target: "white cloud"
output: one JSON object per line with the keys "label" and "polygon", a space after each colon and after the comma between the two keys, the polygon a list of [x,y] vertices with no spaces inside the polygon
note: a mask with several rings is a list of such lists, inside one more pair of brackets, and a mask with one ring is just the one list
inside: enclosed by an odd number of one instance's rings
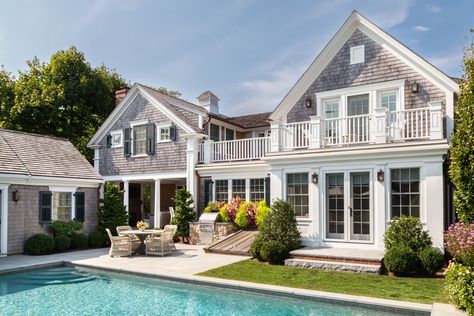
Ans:
{"label": "white cloud", "polygon": [[442,11],[442,10],[439,6],[433,5],[429,5],[428,3],[427,7],[430,12],[434,13],[438,13]]}
{"label": "white cloud", "polygon": [[407,18],[410,12],[410,8],[415,3],[411,0],[402,0],[398,1],[385,1],[381,2],[376,8],[377,11],[367,15],[372,18],[375,23],[379,26],[384,29],[390,29],[390,28],[403,23]]}
{"label": "white cloud", "polygon": [[450,75],[456,76],[460,76],[462,67],[463,59],[463,53],[462,49],[453,51],[442,54],[437,55],[427,58],[433,65],[439,68],[446,73]]}
{"label": "white cloud", "polygon": [[419,25],[415,26],[414,25],[413,29],[418,32],[426,32],[430,30],[430,28],[425,26]]}

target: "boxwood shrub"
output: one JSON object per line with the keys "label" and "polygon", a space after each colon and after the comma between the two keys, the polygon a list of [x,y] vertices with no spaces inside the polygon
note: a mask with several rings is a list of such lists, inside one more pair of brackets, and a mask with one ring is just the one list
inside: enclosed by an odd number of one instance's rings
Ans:
{"label": "boxwood shrub", "polygon": [[71,244],[71,241],[69,237],[61,235],[60,235],[53,237],[54,243],[54,251],[57,252],[62,252],[66,251],[70,248]]}
{"label": "boxwood shrub", "polygon": [[418,271],[420,266],[418,257],[416,252],[407,246],[403,245],[398,245],[390,248],[386,253],[384,259],[384,264],[388,271],[400,276],[406,275],[414,273]]}
{"label": "boxwood shrub", "polygon": [[27,239],[24,245],[24,253],[28,255],[44,255],[52,253],[54,248],[54,242],[52,237],[48,235],[44,234],[35,234]]}
{"label": "boxwood shrub", "polygon": [[88,237],[86,235],[77,233],[73,233],[71,237],[71,248],[76,249],[84,249],[88,247],[89,241]]}
{"label": "boxwood shrub", "polygon": [[257,235],[257,236],[252,244],[251,243],[250,251],[254,258],[255,258],[259,261],[264,261],[260,254],[261,248],[264,242],[260,236],[261,235]]}
{"label": "boxwood shrub", "polygon": [[433,275],[443,267],[444,260],[444,256],[438,249],[429,247],[431,248],[426,248],[421,251],[418,256],[422,268],[422,272],[427,275]]}
{"label": "boxwood shrub", "polygon": [[408,247],[417,253],[426,248],[431,247],[432,243],[427,231],[423,229],[423,226],[419,218],[402,216],[393,218],[389,223],[389,226],[384,236],[384,243],[387,251],[396,246],[403,245]]}
{"label": "boxwood shrub", "polygon": [[103,232],[97,229],[96,229],[89,234],[89,245],[92,247],[98,247],[96,248],[104,247],[106,241],[105,236]]}
{"label": "boxwood shrub", "polygon": [[289,254],[288,248],[281,243],[275,240],[271,240],[263,243],[260,250],[260,254],[261,258],[271,264],[283,264],[285,259],[288,258]]}

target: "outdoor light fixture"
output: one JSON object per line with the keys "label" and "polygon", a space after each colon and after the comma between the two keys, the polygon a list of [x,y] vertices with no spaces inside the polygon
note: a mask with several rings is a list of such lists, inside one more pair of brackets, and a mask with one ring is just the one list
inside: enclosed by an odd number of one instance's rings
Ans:
{"label": "outdoor light fixture", "polygon": [[12,199],[15,203],[16,202],[19,200],[19,194],[17,190],[14,190],[12,193]]}
{"label": "outdoor light fixture", "polygon": [[313,184],[317,184],[318,182],[318,178],[319,178],[317,173],[313,173],[312,176],[312,182]]}
{"label": "outdoor light fixture", "polygon": [[377,179],[379,182],[383,182],[384,180],[384,172],[383,170],[379,170],[377,173]]}
{"label": "outdoor light fixture", "polygon": [[306,108],[311,108],[312,106],[312,100],[313,99],[309,98],[305,100],[305,104]]}
{"label": "outdoor light fixture", "polygon": [[411,92],[413,93],[417,93],[418,91],[418,84],[417,82],[413,82],[410,86]]}

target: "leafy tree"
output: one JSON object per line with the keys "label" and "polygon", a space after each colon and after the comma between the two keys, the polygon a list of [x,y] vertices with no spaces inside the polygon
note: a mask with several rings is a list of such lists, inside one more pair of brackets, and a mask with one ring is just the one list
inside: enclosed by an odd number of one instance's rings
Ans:
{"label": "leafy tree", "polygon": [[455,188],[454,195],[454,205],[459,218],[462,222],[469,223],[474,221],[474,123],[474,44],[470,44],[472,46],[465,51],[464,60],[464,74],[459,86],[459,96],[456,108],[455,117],[455,132],[452,141],[450,152],[451,160],[449,172],[452,182]]}
{"label": "leafy tree", "polygon": [[15,93],[14,95],[14,86],[15,82],[11,74],[2,68],[0,71],[0,127],[4,127],[3,126],[2,122],[4,122],[8,116],[8,112],[13,105]]}
{"label": "leafy tree", "polygon": [[124,191],[121,190],[120,187],[112,183],[106,182],[105,184],[103,205],[98,212],[99,226],[101,230],[105,231],[105,228],[109,228],[113,234],[117,235],[116,228],[117,226],[128,225],[129,216],[123,203],[123,195]]}
{"label": "leafy tree", "polygon": [[155,89],[162,93],[175,97],[179,97],[183,94],[180,91],[176,90],[169,89],[165,87],[160,87]]}
{"label": "leafy tree", "polygon": [[[67,50],[62,50],[53,54],[47,64],[36,58],[27,62],[28,70],[20,73],[18,78],[14,85],[14,103],[6,102],[5,111],[7,113],[4,117],[0,116],[0,126],[17,130],[67,138],[91,161],[93,152],[85,147],[87,143],[115,106],[114,92],[127,84],[115,71],[108,69],[104,65],[94,68],[85,60],[84,54],[72,46]],[[0,76],[0,95],[4,87],[9,87],[11,82],[4,72]]]}
{"label": "leafy tree", "polygon": [[187,240],[189,236],[189,222],[196,220],[196,214],[193,209],[192,205],[194,202],[191,193],[184,188],[182,188],[177,190],[173,199],[176,207],[175,214],[172,220],[172,224],[177,225],[177,229],[176,236],[181,237]]}

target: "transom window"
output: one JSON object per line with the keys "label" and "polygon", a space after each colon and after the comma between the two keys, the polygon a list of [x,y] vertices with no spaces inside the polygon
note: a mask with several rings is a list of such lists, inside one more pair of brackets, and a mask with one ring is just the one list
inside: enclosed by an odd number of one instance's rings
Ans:
{"label": "transom window", "polygon": [[328,100],[324,101],[323,105],[324,107],[324,117],[327,118],[335,118],[339,117],[339,100],[335,99],[333,100]]}
{"label": "transom window", "polygon": [[254,202],[258,202],[264,200],[265,200],[265,180],[262,178],[258,179],[250,179],[250,201]]}
{"label": "transom window", "polygon": [[292,207],[294,211],[296,216],[301,217],[309,217],[309,205],[308,182],[308,173],[292,173],[287,175],[287,200]]}
{"label": "transom window", "polygon": [[235,179],[233,180],[232,181],[232,197],[234,198],[238,196],[243,200],[247,199],[246,198],[246,193],[245,195],[246,189],[246,183],[245,179]]}
{"label": "transom window", "polygon": [[210,135],[209,135],[211,140],[215,141],[219,141],[220,139],[220,125],[210,124]]}
{"label": "transom window", "polygon": [[228,202],[228,180],[216,180],[215,183],[215,200],[219,202]]}
{"label": "transom window", "polygon": [[391,169],[391,217],[406,216],[411,216],[420,217],[420,168],[407,168],[405,169]]}
{"label": "transom window", "polygon": [[72,218],[72,192],[53,192],[53,201],[51,219],[53,220],[66,221],[70,221]]}
{"label": "transom window", "polygon": [[170,140],[170,127],[160,127],[159,132],[159,141],[166,141]]}
{"label": "transom window", "polygon": [[392,91],[393,92],[384,92],[380,94],[380,107],[384,107],[387,108],[388,111],[396,111],[397,109],[397,93]]}
{"label": "transom window", "polygon": [[139,126],[134,126],[133,129],[133,155],[142,155],[146,154],[146,125],[141,125]]}

